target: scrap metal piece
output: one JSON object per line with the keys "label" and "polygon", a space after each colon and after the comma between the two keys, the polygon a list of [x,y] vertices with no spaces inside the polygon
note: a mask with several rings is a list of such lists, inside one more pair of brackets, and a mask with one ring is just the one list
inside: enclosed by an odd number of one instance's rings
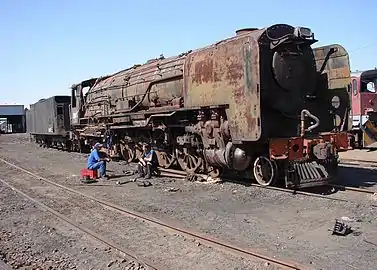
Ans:
{"label": "scrap metal piece", "polygon": [[350,226],[345,224],[346,223],[341,222],[336,219],[332,234],[334,235],[338,235],[345,236],[349,234],[353,231]]}
{"label": "scrap metal piece", "polygon": [[152,183],[146,180],[141,180],[143,181],[136,181],[136,184],[140,187],[147,187],[152,185]]}

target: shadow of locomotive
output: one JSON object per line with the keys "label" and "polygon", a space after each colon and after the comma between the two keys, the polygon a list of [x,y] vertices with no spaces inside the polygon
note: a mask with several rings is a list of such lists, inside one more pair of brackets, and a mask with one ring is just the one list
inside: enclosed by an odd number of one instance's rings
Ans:
{"label": "shadow of locomotive", "polygon": [[[369,168],[351,167],[347,167],[339,166],[338,171],[338,176],[331,184],[360,188],[368,188],[377,185],[377,170],[367,169]],[[330,195],[342,190],[329,185],[321,186],[304,188],[296,189],[298,190],[310,193],[322,195]],[[257,183],[256,181],[249,179],[245,180],[245,179],[233,177],[234,178],[225,177],[223,182],[230,182],[238,184],[246,187],[250,187]],[[276,187],[284,188],[284,180]],[[294,191],[292,188],[292,194]]]}
{"label": "shadow of locomotive", "polygon": [[[367,169],[369,168],[353,167],[347,167],[339,166],[338,171],[338,176],[331,184],[339,185],[343,186],[359,188],[369,188],[377,185],[377,170]],[[340,188],[335,188],[331,186],[321,186],[319,187],[305,188],[300,190],[307,192],[325,195],[329,195],[343,190]]]}
{"label": "shadow of locomotive", "polygon": [[336,182],[336,184],[348,186],[353,187],[358,187],[362,188],[375,186],[377,183],[377,170],[370,169],[366,168],[354,167],[345,167],[341,166],[340,165],[338,174],[339,172],[338,178]]}

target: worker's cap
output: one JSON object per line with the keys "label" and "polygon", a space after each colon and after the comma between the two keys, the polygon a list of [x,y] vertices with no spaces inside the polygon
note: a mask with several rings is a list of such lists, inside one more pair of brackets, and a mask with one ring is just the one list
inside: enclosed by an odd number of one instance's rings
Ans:
{"label": "worker's cap", "polygon": [[100,148],[104,145],[103,144],[96,142],[98,143],[94,144],[93,148]]}

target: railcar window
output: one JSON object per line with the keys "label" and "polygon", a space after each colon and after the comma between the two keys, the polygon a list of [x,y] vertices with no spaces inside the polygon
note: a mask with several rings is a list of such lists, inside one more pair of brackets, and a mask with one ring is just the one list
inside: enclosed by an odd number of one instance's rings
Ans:
{"label": "railcar window", "polygon": [[357,93],[358,90],[357,89],[357,83],[356,79],[353,79],[352,84],[353,93],[356,97]]}
{"label": "railcar window", "polygon": [[71,103],[71,107],[74,108],[76,107],[76,92],[74,88],[71,93],[71,99],[72,97]]}
{"label": "railcar window", "polygon": [[82,90],[82,92],[84,96],[87,95],[88,92],[90,88],[88,85],[87,87],[83,87]]}

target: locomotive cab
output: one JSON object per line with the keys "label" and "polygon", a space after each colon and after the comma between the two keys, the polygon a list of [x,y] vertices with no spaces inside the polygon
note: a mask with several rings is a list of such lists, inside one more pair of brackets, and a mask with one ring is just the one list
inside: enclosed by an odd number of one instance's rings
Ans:
{"label": "locomotive cab", "polygon": [[98,78],[91,78],[71,86],[71,97],[69,109],[69,113],[71,125],[71,129],[70,136],[72,146],[72,150],[81,152],[90,150],[90,142],[85,138],[79,135],[80,132],[83,131],[83,127],[90,124],[90,120],[84,117],[86,108],[86,95],[89,90],[93,87],[98,80]]}

